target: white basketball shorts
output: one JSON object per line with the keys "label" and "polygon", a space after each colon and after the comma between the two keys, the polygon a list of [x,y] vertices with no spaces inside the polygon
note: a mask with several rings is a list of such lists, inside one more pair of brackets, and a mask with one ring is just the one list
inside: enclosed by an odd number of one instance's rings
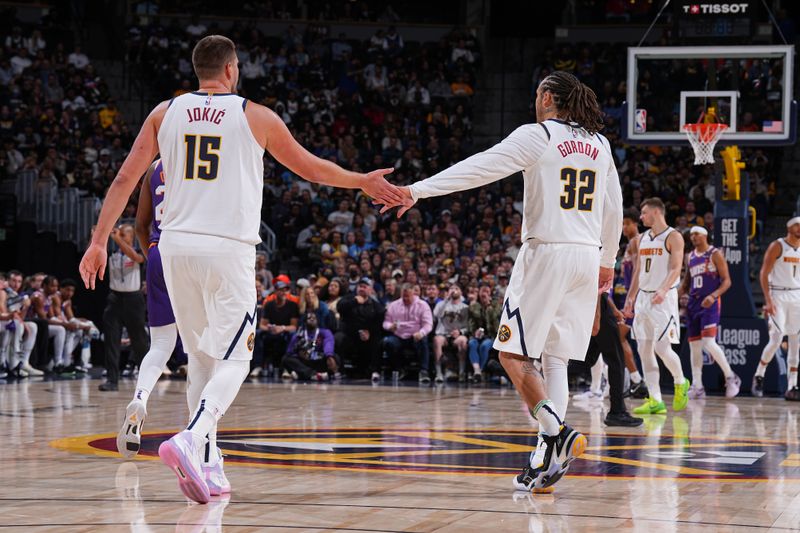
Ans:
{"label": "white basketball shorts", "polygon": [[185,351],[189,354],[204,353],[216,359],[251,360],[255,343],[256,313],[255,268],[255,246],[219,237],[173,232],[162,232],[159,245],[163,264],[165,280],[175,317],[176,323]]}
{"label": "white basketball shorts", "polygon": [[576,244],[534,243],[529,241],[523,244],[516,260],[505,296],[497,336],[493,345],[496,350],[536,358],[543,353],[565,359],[584,360],[589,343],[597,302],[600,252],[596,247]]}
{"label": "white basketball shorts", "polygon": [[788,290],[782,291],[773,289],[771,292],[775,310],[775,314],[769,317],[768,321],[770,330],[776,329],[784,335],[795,335],[800,334],[800,290]]}
{"label": "white basketball shorts", "polygon": [[659,304],[653,304],[652,299],[656,292],[639,291],[634,307],[633,336],[638,342],[645,341],[659,341],[666,338],[672,344],[680,344],[679,301],[677,288],[673,288],[667,294],[663,302]]}

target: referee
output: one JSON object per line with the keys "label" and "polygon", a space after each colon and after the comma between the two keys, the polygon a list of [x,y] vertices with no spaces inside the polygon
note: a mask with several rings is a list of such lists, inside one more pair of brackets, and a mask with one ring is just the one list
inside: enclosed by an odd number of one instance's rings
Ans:
{"label": "referee", "polygon": [[112,230],[111,238],[120,248],[109,257],[109,276],[110,290],[103,316],[104,327],[105,363],[107,374],[107,381],[99,386],[100,391],[118,391],[121,339],[123,325],[128,330],[134,361],[140,362],[149,349],[149,342],[145,327],[145,300],[141,288],[141,265],[145,260],[144,256],[134,249],[134,228],[127,224]]}
{"label": "referee", "polygon": [[624,400],[623,386],[624,376],[624,355],[618,331],[617,323],[621,316],[608,295],[604,293],[599,296],[591,340],[584,363],[590,368],[596,363],[601,353],[605,362],[608,366],[610,409],[605,419],[605,425],[612,426],[636,427],[643,423],[642,419],[633,417],[628,413]]}

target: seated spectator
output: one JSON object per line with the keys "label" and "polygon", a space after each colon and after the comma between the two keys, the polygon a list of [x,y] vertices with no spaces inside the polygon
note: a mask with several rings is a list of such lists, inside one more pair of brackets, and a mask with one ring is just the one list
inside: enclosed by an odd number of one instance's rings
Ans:
{"label": "seated spectator", "polygon": [[317,316],[314,312],[307,312],[302,318],[304,324],[292,337],[286,350],[286,355],[282,358],[281,365],[285,370],[282,375],[283,379],[308,380],[315,376],[317,381],[326,381],[331,377],[338,380],[341,376],[339,371],[340,363],[339,359],[334,352],[334,337],[331,331],[326,328],[319,327]]}
{"label": "seated spectator", "polygon": [[330,314],[331,314],[330,319],[334,326],[330,328],[334,331],[339,329],[340,315],[337,307],[343,292],[343,288],[342,283],[337,277],[329,281],[324,289],[324,301],[328,307]]}
{"label": "seated spectator", "polygon": [[297,330],[299,318],[298,304],[288,298],[289,285],[282,280],[275,282],[274,299],[268,299],[263,308],[259,326],[261,331],[259,333],[263,347],[261,356],[261,361],[257,361],[250,375],[253,377],[269,375],[269,370],[286,352],[286,348],[291,337]]}
{"label": "seated spectator", "polygon": [[[299,305],[299,297],[291,293],[289,289],[291,282],[290,278],[285,274],[280,274],[274,278],[273,283],[273,289],[277,288],[276,285],[278,282],[282,282],[287,288],[285,295],[286,299],[294,303]],[[263,304],[276,300],[278,296],[277,291],[278,290],[274,290],[271,294],[269,294]]]}
{"label": "seated spectator", "polygon": [[419,383],[430,383],[429,370],[429,350],[427,337],[433,327],[433,320],[431,311],[427,304],[415,294],[415,286],[408,284],[403,284],[401,294],[401,298],[388,305],[383,323],[383,329],[389,333],[383,342],[393,371],[400,371],[401,379],[404,374],[401,358],[402,350],[414,350],[420,365]]}
{"label": "seated spectator", "polygon": [[483,371],[489,359],[489,354],[496,336],[501,312],[501,301],[492,299],[492,291],[490,285],[482,285],[478,291],[478,299],[469,305],[469,330],[471,337],[468,342],[469,358],[473,368],[472,382],[478,383],[483,380]]}
{"label": "seated spectator", "polygon": [[358,363],[363,358],[367,358],[372,381],[376,382],[381,380],[382,353],[380,349],[382,325],[385,309],[383,305],[374,298],[372,280],[364,276],[357,285],[355,294],[351,293],[341,298],[337,306],[340,316],[340,329],[335,335],[337,353],[344,358],[345,356]]}
{"label": "seated spectator", "polygon": [[442,383],[446,380],[450,381],[456,377],[449,367],[444,375],[442,372],[442,360],[444,348],[449,346],[455,348],[458,361],[458,381],[466,381],[465,368],[468,341],[466,335],[469,326],[468,319],[468,306],[463,300],[460,287],[456,284],[451,284],[447,293],[447,299],[439,302],[432,313],[437,322],[433,344],[436,367],[435,383]]}
{"label": "seated spectator", "polygon": [[[300,299],[298,308],[300,316],[300,325],[303,326],[303,322],[308,313],[314,313],[317,317],[317,322],[322,328],[331,329],[331,320],[329,308],[325,302],[320,301],[318,296],[313,287],[307,286],[300,292]],[[297,284],[300,285],[300,279]]]}

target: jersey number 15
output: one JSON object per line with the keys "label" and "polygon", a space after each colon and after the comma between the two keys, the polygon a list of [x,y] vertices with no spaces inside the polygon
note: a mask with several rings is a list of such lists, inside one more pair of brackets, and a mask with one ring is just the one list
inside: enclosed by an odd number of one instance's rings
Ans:
{"label": "jersey number 15", "polygon": [[185,178],[190,180],[196,178],[209,181],[217,179],[219,167],[219,152],[221,145],[221,137],[217,136],[204,136],[188,134],[184,136],[184,140],[186,147],[185,170]]}
{"label": "jersey number 15", "polygon": [[593,206],[596,178],[596,174],[594,170],[588,169],[579,170],[569,167],[561,168],[561,179],[563,187],[563,191],[560,197],[560,204],[563,209],[570,210],[576,207],[580,211],[591,211]]}

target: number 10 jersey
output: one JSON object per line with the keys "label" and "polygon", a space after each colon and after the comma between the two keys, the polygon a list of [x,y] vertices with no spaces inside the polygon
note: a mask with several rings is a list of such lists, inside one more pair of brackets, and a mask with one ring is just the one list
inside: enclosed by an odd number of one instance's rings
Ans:
{"label": "number 10 jersey", "polygon": [[263,150],[253,135],[244,112],[248,101],[232,93],[214,94],[194,91],[174,98],[167,109],[158,134],[158,141],[165,177],[166,192],[163,204],[163,216],[160,226],[162,232],[206,235],[230,239],[253,245],[261,242],[259,235],[263,185]]}

